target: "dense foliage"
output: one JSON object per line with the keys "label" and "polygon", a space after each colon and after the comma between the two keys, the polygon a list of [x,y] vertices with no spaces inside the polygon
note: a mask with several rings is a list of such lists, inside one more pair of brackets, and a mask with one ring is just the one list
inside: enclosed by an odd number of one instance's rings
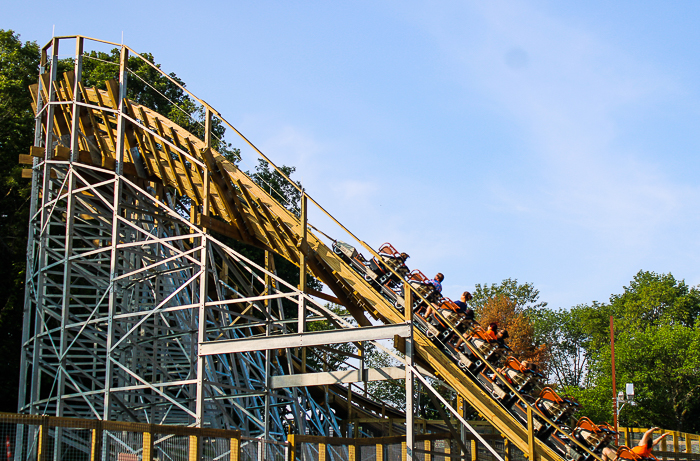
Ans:
{"label": "dense foliage", "polygon": [[34,118],[31,107],[31,97],[28,87],[37,81],[39,61],[39,46],[34,42],[21,42],[18,35],[10,30],[0,30],[0,261],[0,278],[3,282],[0,286],[0,366],[3,372],[0,382],[0,411],[16,412],[23,310],[27,237],[28,231],[30,182],[21,178],[22,167],[18,163],[18,154],[27,154],[33,142]]}
{"label": "dense foliage", "polygon": [[700,433],[700,290],[676,279],[672,275],[640,271],[620,295],[611,295],[609,303],[578,307],[573,317],[580,327],[565,332],[562,338],[578,344],[588,363],[588,376],[577,384],[572,381],[567,388],[584,403],[584,413],[598,420],[611,420],[612,377],[611,352],[609,341],[609,316],[614,317],[616,377],[619,390],[628,382],[634,383],[636,405],[626,405],[620,414],[621,423],[630,426],[657,426],[689,432]]}

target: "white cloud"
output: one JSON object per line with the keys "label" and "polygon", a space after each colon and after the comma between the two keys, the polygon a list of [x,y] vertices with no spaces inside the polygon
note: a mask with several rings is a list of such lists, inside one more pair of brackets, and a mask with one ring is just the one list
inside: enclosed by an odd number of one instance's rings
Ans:
{"label": "white cloud", "polygon": [[[512,115],[529,138],[521,151],[532,158],[518,160],[533,165],[541,187],[529,189],[525,195],[511,184],[496,183],[492,188],[495,198],[516,213],[529,212],[529,203],[549,212],[554,220],[567,220],[596,232],[607,233],[611,231],[635,235],[641,240],[688,203],[687,193],[697,198],[697,191],[675,185],[658,165],[643,159],[650,153],[624,151],[614,145],[621,133],[619,114],[634,110],[652,100],[679,92],[673,79],[649,65],[639,62],[587,31],[570,25],[535,8],[528,2],[470,2],[471,8],[458,15],[431,21],[434,34],[458,79],[467,87],[478,85]],[[478,33],[469,32],[470,27],[458,27],[476,14],[478,18]]]}

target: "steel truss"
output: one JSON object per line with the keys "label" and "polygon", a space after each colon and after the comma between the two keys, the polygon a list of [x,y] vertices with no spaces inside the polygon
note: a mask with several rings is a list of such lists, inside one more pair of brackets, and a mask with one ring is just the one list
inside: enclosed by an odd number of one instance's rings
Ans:
{"label": "steel truss", "polygon": [[[105,82],[108,90],[83,87],[81,79],[84,37],[57,37],[42,49],[41,76],[33,93],[37,116],[34,145],[29,160],[33,164],[19,412],[151,423],[240,429],[245,437],[282,440],[289,433],[331,436],[359,431],[359,426],[340,428],[340,419],[385,418],[388,413],[405,420],[407,459],[414,459],[414,379],[440,398],[423,376],[434,373],[414,362],[415,342],[424,358],[456,390],[475,399],[480,408],[498,411],[487,396],[480,396],[430,340],[414,328],[412,310],[401,312],[340,259],[312,230],[307,217],[309,201],[355,239],[353,235],[302,190],[297,214],[270,196],[263,188],[211,147],[213,108],[195,97],[205,113],[204,135],[201,139],[152,109],[127,99],[128,47],[120,45],[119,79]],[[390,352],[404,367],[365,369],[364,354],[345,353],[345,365],[351,368],[360,362],[356,370],[332,370],[321,358],[333,344],[353,344],[361,351],[364,342],[392,339],[401,338],[403,359]],[[404,379],[406,414],[352,393],[352,382]],[[307,274],[317,276],[336,296],[314,292],[317,297],[345,305],[356,323],[349,322],[307,293]],[[74,71],[57,76],[59,41],[75,39]],[[211,231],[264,251],[265,264],[257,264],[212,235]],[[299,266],[299,285],[293,286],[275,274],[273,253]],[[405,282],[403,306],[412,306],[415,289]],[[320,319],[333,331],[311,332],[310,324]],[[479,439],[478,435],[445,400],[440,402]],[[366,313],[384,325],[375,326]]]}
{"label": "steel truss", "polygon": [[199,355],[200,343],[285,334],[298,320],[285,320],[285,303],[312,302],[310,297],[196,227],[179,214],[171,195],[105,170],[75,163],[48,160],[36,167],[43,186],[32,219],[27,284],[27,316],[23,359],[26,365],[20,386],[31,390],[20,405],[20,412],[154,423],[241,429],[245,435],[280,439],[294,425],[304,433],[340,433],[337,420],[326,405],[321,405],[304,389],[269,389],[272,377],[295,373],[291,349],[273,355],[270,349],[245,353]]}

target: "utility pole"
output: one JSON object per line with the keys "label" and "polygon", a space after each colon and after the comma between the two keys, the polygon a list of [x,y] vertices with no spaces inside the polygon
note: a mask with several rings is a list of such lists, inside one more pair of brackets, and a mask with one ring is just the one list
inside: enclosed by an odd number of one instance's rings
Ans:
{"label": "utility pole", "polygon": [[611,352],[612,374],[612,390],[613,412],[613,422],[615,433],[615,443],[618,444],[618,421],[617,398],[616,383],[615,360],[614,337],[614,328],[613,317],[611,314],[610,319],[610,330]]}

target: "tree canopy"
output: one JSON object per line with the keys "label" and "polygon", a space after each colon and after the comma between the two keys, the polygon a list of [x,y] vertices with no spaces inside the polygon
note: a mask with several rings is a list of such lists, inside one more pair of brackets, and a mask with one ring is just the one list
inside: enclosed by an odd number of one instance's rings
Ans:
{"label": "tree canopy", "polygon": [[21,179],[21,167],[17,162],[19,153],[27,153],[33,143],[34,115],[31,108],[31,97],[28,86],[38,81],[39,48],[36,42],[22,42],[17,34],[10,30],[0,30],[0,257],[4,263],[0,265],[0,278],[3,282],[0,287],[0,363],[4,372],[0,384],[0,411],[17,411],[17,400],[24,292],[26,255],[31,182]]}
{"label": "tree canopy", "polygon": [[569,310],[541,312],[537,319],[538,329],[551,345],[552,370],[559,385],[578,399],[582,405],[581,413],[598,421],[612,421],[612,367],[609,328],[611,315],[614,320],[616,377],[619,389],[623,389],[626,382],[633,383],[635,388],[635,405],[626,405],[620,412],[620,424],[641,427],[657,426],[689,432],[700,432],[700,292],[697,287],[690,287],[682,280],[676,280],[672,274],[660,274],[640,270],[621,294],[612,294],[608,303],[595,303],[577,306]]}

